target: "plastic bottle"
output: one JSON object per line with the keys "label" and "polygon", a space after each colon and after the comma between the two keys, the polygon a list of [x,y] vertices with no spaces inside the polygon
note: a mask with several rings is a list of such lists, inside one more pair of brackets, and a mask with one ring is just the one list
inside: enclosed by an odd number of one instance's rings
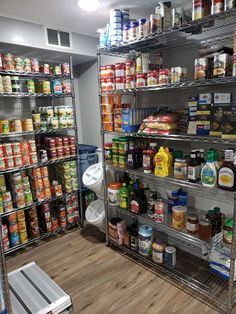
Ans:
{"label": "plastic bottle", "polygon": [[139,192],[139,182],[136,181],[134,184],[134,192],[131,199],[130,200],[130,211],[135,214],[141,214],[142,209],[141,202],[142,202],[140,193]]}
{"label": "plastic bottle", "polygon": [[225,150],[225,159],[222,165],[219,170],[218,183],[219,188],[226,190],[234,191],[236,187],[236,169],[233,163],[234,155],[234,151],[232,150]]}
{"label": "plastic bottle", "polygon": [[161,146],[158,152],[155,157],[155,174],[156,176],[165,177],[169,175],[169,157],[168,153],[166,153],[165,149],[162,147]]}
{"label": "plastic bottle", "polygon": [[151,173],[153,169],[153,165],[154,151],[153,151],[150,149],[146,150],[144,150],[142,154],[143,154],[143,163],[144,173],[149,174],[147,173]]}
{"label": "plastic bottle", "polygon": [[202,167],[201,176],[201,181],[204,186],[213,187],[215,187],[217,180],[217,170],[215,162],[214,154],[212,150],[209,150],[207,154],[207,161],[203,168]]}
{"label": "plastic bottle", "polygon": [[200,164],[197,159],[197,157],[196,152],[191,152],[191,161],[188,165],[187,174],[187,178],[189,182],[191,182],[196,183],[199,179],[199,173],[200,167],[199,169]]}
{"label": "plastic bottle", "polygon": [[127,187],[127,185],[128,184],[124,183],[123,182],[122,187],[120,190],[120,207],[121,209],[125,209],[125,210],[129,209],[129,191]]}

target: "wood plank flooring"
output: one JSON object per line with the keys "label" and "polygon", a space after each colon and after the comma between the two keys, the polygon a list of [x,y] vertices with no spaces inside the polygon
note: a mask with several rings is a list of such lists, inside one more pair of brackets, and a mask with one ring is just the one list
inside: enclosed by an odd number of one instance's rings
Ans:
{"label": "wood plank flooring", "polygon": [[117,252],[105,246],[104,241],[104,236],[93,227],[88,226],[84,229],[74,231],[51,241],[46,242],[14,256],[10,256],[7,260],[7,270],[11,271],[27,263],[34,261],[72,297],[75,314],[104,314],[108,313],[121,314],[153,314],[162,313],[168,314],[175,313],[179,314],[200,313],[216,314],[217,312],[205,305],[199,301],[145,269],[131,261]]}

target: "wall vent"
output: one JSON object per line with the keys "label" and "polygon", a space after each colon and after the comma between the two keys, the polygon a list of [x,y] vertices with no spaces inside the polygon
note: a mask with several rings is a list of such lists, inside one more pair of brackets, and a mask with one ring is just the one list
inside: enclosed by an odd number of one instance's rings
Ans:
{"label": "wall vent", "polygon": [[72,34],[69,32],[64,31],[50,28],[47,27],[45,30],[46,39],[46,43],[48,46],[52,46],[60,48],[63,48],[72,49]]}

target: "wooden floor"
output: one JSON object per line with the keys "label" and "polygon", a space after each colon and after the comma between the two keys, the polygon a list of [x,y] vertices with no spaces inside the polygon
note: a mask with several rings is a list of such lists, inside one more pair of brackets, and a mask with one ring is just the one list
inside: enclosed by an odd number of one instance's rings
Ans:
{"label": "wooden floor", "polygon": [[87,314],[103,314],[107,313],[128,314],[153,314],[159,313],[172,314],[170,313],[188,314],[192,313],[197,314],[203,313],[216,314],[216,312],[184,292],[136,264],[112,249],[105,246],[103,235],[90,226],[82,230],[77,230],[51,241],[42,244],[22,253],[8,258],[7,263],[8,271],[11,271],[29,262],[36,261],[40,267],[66,291],[72,298],[74,306],[74,313]]}

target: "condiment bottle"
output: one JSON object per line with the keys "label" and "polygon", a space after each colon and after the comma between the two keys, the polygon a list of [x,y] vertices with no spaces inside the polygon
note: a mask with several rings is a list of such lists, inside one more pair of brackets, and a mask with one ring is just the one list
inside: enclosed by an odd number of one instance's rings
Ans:
{"label": "condiment bottle", "polygon": [[139,183],[136,181],[134,185],[134,192],[130,201],[130,211],[135,214],[141,214],[142,209],[141,202],[142,204],[141,196],[139,192]]}
{"label": "condiment bottle", "polygon": [[154,171],[155,167],[155,156],[157,152],[157,143],[153,142],[154,143],[150,143],[150,150],[154,151],[153,152],[153,162],[152,160],[153,164],[152,171]]}
{"label": "condiment bottle", "polygon": [[233,163],[234,155],[234,151],[232,150],[225,150],[225,159],[222,165],[219,170],[218,180],[218,184],[219,188],[226,190],[234,191],[236,186],[236,169]]}
{"label": "condiment bottle", "polygon": [[220,233],[222,230],[223,224],[225,219],[225,215],[220,212],[220,208],[219,207],[215,207],[214,210],[213,209],[216,218],[216,222],[217,224],[216,229],[216,233]]}
{"label": "condiment bottle", "polygon": [[191,155],[191,161],[188,165],[187,172],[187,178],[189,182],[197,183],[196,182],[198,181],[199,177],[199,164],[197,160],[196,153],[197,152],[192,152]]}
{"label": "condiment bottle", "polygon": [[213,151],[211,150],[209,150],[207,156],[207,161],[203,168],[202,167],[201,176],[201,181],[204,186],[213,187],[215,187],[217,180],[217,170],[215,162],[215,155]]}
{"label": "condiment bottle", "polygon": [[200,240],[204,241],[208,241],[210,239],[211,235],[211,225],[210,221],[204,218],[201,218],[199,221],[199,228],[198,235]]}
{"label": "condiment bottle", "polygon": [[150,149],[146,150],[144,150],[143,153],[143,163],[144,173],[149,174],[147,173],[151,173],[153,169],[153,165],[154,151]]}
{"label": "condiment bottle", "polygon": [[191,234],[194,234],[198,233],[198,216],[195,214],[191,213],[187,215],[186,228],[187,232]]}
{"label": "condiment bottle", "polygon": [[121,209],[125,209],[125,210],[129,209],[129,191],[127,187],[127,185],[128,184],[124,183],[123,182],[122,187],[120,190],[120,207]]}
{"label": "condiment bottle", "polygon": [[214,236],[216,234],[217,224],[217,223],[214,211],[212,210],[208,210],[207,215],[206,213],[206,217],[211,223],[211,236]]}

